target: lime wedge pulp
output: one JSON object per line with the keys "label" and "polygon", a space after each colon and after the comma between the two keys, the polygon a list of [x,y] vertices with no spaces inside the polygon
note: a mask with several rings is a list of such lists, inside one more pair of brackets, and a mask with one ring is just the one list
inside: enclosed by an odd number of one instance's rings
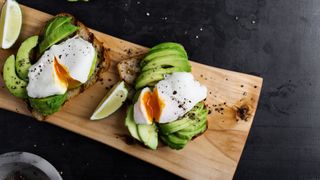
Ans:
{"label": "lime wedge pulp", "polygon": [[124,82],[125,81],[121,81],[113,86],[113,87],[102,100],[91,117],[89,118],[92,120],[96,120],[108,117],[110,115],[120,108],[126,99],[128,95],[128,91]]}
{"label": "lime wedge pulp", "polygon": [[16,41],[17,40],[20,33],[21,28],[22,24],[22,13],[18,3],[16,1],[12,0],[7,0],[3,6],[1,11],[0,24],[0,42],[1,48],[6,49],[10,48]]}

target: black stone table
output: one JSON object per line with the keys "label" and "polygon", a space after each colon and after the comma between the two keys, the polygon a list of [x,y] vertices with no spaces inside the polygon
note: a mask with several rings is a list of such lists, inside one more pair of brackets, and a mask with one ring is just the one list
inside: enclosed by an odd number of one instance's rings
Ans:
{"label": "black stone table", "polygon": [[[89,26],[105,33],[147,46],[151,46],[157,43],[165,41],[176,41],[182,43],[186,48],[191,58],[204,64],[261,76],[265,79],[258,110],[244,151],[234,179],[319,179],[320,175],[320,102],[320,79],[320,40],[320,1],[316,0],[186,0],[154,0],[150,1],[134,0],[92,0],[88,3],[69,3],[65,0],[21,0],[20,3],[53,14],[61,12],[68,12],[73,14]],[[45,123],[40,123],[28,117],[1,110],[0,115],[0,153],[12,151],[28,151],[44,157],[58,169],[64,179],[106,179],[111,178],[166,179],[173,179],[177,177],[161,169],[97,142]]]}

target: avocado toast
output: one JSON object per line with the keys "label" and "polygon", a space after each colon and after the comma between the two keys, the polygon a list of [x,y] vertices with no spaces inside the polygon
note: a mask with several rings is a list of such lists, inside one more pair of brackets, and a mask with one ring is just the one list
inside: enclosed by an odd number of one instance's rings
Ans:
{"label": "avocado toast", "polygon": [[208,110],[205,105],[204,101],[207,95],[207,88],[196,81],[191,73],[191,66],[188,60],[187,54],[183,46],[177,43],[169,42],[165,42],[152,47],[146,55],[142,59],[136,58],[129,59],[118,63],[118,70],[120,77],[124,81],[135,90],[135,94],[130,103],[127,110],[127,115],[125,119],[125,125],[132,137],[143,144],[147,147],[154,150],[157,149],[159,139],[170,148],[178,150],[184,148],[188,142],[206,131],[208,126],[207,121]]}
{"label": "avocado toast", "polygon": [[48,116],[60,110],[64,103],[73,97],[81,93],[94,84],[100,78],[102,73],[108,69],[110,63],[106,51],[103,46],[87,28],[87,27],[70,14],[62,13],[48,21],[42,30],[39,36],[31,36],[22,43],[17,53],[16,60],[13,54],[6,61],[3,68],[3,77],[6,86],[10,93],[19,98],[23,99],[27,104],[34,117],[39,120],[43,120]]}

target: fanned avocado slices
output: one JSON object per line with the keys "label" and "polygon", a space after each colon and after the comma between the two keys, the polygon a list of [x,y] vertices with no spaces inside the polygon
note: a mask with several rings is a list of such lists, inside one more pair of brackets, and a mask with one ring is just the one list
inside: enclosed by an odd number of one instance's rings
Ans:
{"label": "fanned avocado slices", "polygon": [[151,69],[158,68],[174,67],[178,67],[182,69],[186,72],[190,72],[191,70],[191,66],[186,58],[175,55],[168,55],[166,56],[162,56],[150,61],[143,66],[142,71],[143,72]]}
{"label": "fanned avocado slices", "polygon": [[38,42],[38,36],[32,36],[28,38],[20,45],[20,46],[18,50],[17,55],[15,66],[18,76],[25,81],[28,81],[28,71],[31,65],[30,56],[31,52],[32,54],[32,49],[37,46]]}
{"label": "fanned avocado slices", "polygon": [[[151,87],[157,84],[159,81],[164,79],[164,75],[176,72],[191,72],[191,66],[188,60],[187,54],[183,46],[177,43],[170,42],[166,42],[157,45],[150,49],[149,53],[144,57],[140,63],[141,72],[135,81],[135,88],[137,91],[133,99],[134,104],[139,96],[141,89],[147,86]],[[200,102],[182,117],[177,120],[168,123],[158,124],[160,139],[168,146],[173,149],[179,150],[185,147],[186,144],[194,137],[204,132],[207,128],[207,117],[208,111],[204,106],[204,102]],[[128,111],[126,121],[126,125],[128,128],[131,135],[135,138],[142,141],[147,146],[152,149],[154,149],[156,133],[156,128],[155,124],[149,125],[137,125],[134,120],[129,114],[134,112],[131,104]]]}
{"label": "fanned avocado slices", "polygon": [[40,113],[46,116],[49,115],[50,115],[60,110],[61,106],[63,105],[67,98],[67,94],[66,93],[62,95],[56,95],[44,98],[33,98],[29,97],[28,99],[31,106],[33,108],[39,112]]}
{"label": "fanned avocado slices", "polygon": [[137,125],[138,129],[138,134],[140,138],[145,145],[151,149],[155,150],[157,148],[158,144],[158,132],[156,124],[152,123],[154,124],[148,125],[143,125],[141,124]]}
{"label": "fanned avocado slices", "polygon": [[42,53],[53,45],[59,42],[75,32],[80,28],[77,26],[75,26],[70,23],[65,23],[63,24],[57,28],[46,37],[44,39],[39,45],[39,53],[42,54]]}
{"label": "fanned avocado slices", "polygon": [[27,87],[27,82],[26,82],[18,77],[16,73],[15,64],[15,59],[14,55],[12,55],[8,57],[3,67],[3,76],[4,82],[7,88],[11,94],[19,98],[26,98],[27,96],[26,85]]}
{"label": "fanned avocado slices", "polygon": [[173,149],[181,149],[194,137],[204,132],[207,128],[207,118],[208,110],[204,108],[204,103],[200,102],[182,118],[172,122],[164,124],[159,124],[159,126],[161,134],[160,136],[163,142]]}
{"label": "fanned avocado slices", "polygon": [[162,134],[166,135],[176,132],[189,126],[190,124],[191,126],[191,120],[187,117],[189,116],[186,116],[182,118],[175,121],[173,121],[169,123],[159,124],[160,130]]}
{"label": "fanned avocado slices", "polygon": [[45,28],[44,33],[44,38],[48,37],[48,36],[58,28],[64,24],[69,23],[70,23],[72,19],[71,17],[63,16],[58,16],[48,22]]}
{"label": "fanned avocado slices", "polygon": [[128,108],[125,121],[125,125],[128,129],[131,136],[139,141],[142,141],[139,136],[138,133],[138,129],[137,125],[134,120],[133,115],[133,105],[130,105]]}
{"label": "fanned avocado slices", "polygon": [[165,74],[170,74],[176,72],[191,72],[191,66],[188,60],[187,54],[185,50],[181,44],[170,42],[166,42],[157,45],[151,48],[148,54],[144,57],[140,63],[141,71],[140,75],[137,78],[135,82],[135,89],[139,89],[148,86],[153,86],[159,81],[163,79]]}
{"label": "fanned avocado slices", "polygon": [[174,55],[178,57],[185,58],[187,61],[188,59],[188,57],[184,49],[175,47],[170,47],[172,48],[162,48],[151,50],[149,51],[145,57],[141,60],[140,65],[142,67],[147,63],[155,59],[163,56]]}
{"label": "fanned avocado slices", "polygon": [[179,150],[184,148],[184,147],[189,141],[185,139],[180,138],[173,134],[168,134],[170,135],[164,135],[160,136],[161,140],[171,148],[174,149]]}
{"label": "fanned avocado slices", "polygon": [[161,80],[164,79],[164,75],[166,74],[170,74],[174,72],[184,72],[184,70],[182,68],[178,67],[171,67],[169,68],[161,68],[151,69],[140,74],[136,80],[135,89],[139,89],[149,85],[149,86],[154,85],[153,83]]}

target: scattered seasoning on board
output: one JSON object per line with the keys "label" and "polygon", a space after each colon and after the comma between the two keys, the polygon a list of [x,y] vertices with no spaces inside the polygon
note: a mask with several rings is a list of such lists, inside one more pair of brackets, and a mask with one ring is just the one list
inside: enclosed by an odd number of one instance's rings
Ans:
{"label": "scattered seasoning on board", "polygon": [[[250,116],[249,111],[250,110],[248,105],[243,105],[239,108],[237,108],[237,117],[239,117],[241,121],[242,120],[247,121],[249,117]],[[238,118],[237,119],[238,122]]]}

